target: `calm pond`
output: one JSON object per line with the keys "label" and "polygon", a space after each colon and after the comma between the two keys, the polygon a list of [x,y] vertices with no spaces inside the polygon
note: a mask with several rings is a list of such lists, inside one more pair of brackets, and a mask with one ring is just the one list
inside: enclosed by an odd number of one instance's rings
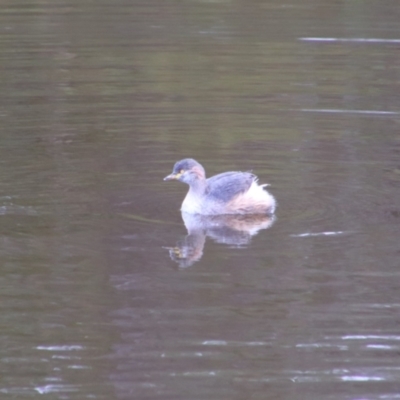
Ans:
{"label": "calm pond", "polygon": [[[1,316],[0,398],[103,399],[258,399],[357,400],[400,399],[400,96],[400,9],[397,1],[340,2],[308,0],[302,2],[217,0],[169,1],[162,0],[34,1],[13,0],[3,3],[0,12],[0,99],[0,292]],[[229,170],[253,171],[277,199],[278,207],[274,218],[227,218],[209,221],[179,214],[179,209],[188,187],[180,183],[163,181],[177,160],[191,156],[203,164],[209,176]]]}

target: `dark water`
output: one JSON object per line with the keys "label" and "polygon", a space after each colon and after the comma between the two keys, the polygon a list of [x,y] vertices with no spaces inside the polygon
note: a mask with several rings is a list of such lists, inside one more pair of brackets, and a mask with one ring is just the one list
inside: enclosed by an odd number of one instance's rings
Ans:
{"label": "dark water", "polygon": [[[0,12],[0,184],[0,310],[0,398],[117,399],[400,399],[400,195],[399,7],[397,1],[372,2],[186,1],[15,1],[3,3]],[[202,161],[209,175],[227,170],[253,170],[277,198],[279,206],[275,220],[186,221],[187,230],[178,210],[187,188],[180,184],[161,181],[178,159],[190,156]]]}

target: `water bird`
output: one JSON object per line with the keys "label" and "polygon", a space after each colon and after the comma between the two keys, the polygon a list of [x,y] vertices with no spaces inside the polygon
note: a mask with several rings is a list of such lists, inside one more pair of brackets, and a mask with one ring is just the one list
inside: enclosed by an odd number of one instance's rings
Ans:
{"label": "water bird", "polygon": [[269,192],[264,189],[267,184],[259,185],[257,176],[250,172],[230,171],[213,176],[207,179],[205,170],[201,164],[192,158],[186,158],[175,163],[172,173],[164,178],[164,181],[177,180],[185,183],[189,185],[189,190],[181,206],[181,211],[190,214],[213,215],[236,214],[267,214],[272,215],[276,207],[276,200]]}

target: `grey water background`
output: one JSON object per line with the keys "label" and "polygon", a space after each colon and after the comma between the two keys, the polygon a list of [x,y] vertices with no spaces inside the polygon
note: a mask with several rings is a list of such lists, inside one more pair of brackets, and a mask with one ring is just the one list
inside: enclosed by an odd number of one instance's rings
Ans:
{"label": "grey water background", "polygon": [[[334,2],[330,1],[168,1],[162,0],[37,1],[17,0],[2,2],[0,9],[0,328],[0,398],[117,399],[400,399],[400,160],[400,9],[397,1]],[[278,199],[277,219],[257,228],[249,226],[218,231],[200,227],[192,241],[178,210],[187,188],[181,184],[161,181],[178,159],[190,156],[201,161],[210,175],[228,170],[253,170]]]}

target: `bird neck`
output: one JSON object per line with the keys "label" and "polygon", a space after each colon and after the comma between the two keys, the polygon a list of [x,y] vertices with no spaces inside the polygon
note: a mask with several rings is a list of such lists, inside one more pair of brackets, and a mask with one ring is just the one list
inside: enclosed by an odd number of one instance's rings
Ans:
{"label": "bird neck", "polygon": [[194,195],[202,195],[206,193],[207,187],[207,182],[205,178],[204,177],[200,177],[190,182],[190,187],[189,191]]}

